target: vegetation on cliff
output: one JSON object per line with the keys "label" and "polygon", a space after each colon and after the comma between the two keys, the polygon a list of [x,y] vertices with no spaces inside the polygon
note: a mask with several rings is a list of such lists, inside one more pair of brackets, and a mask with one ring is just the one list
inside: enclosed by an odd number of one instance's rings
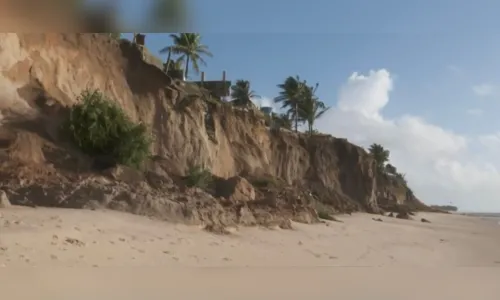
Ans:
{"label": "vegetation on cliff", "polygon": [[319,118],[329,109],[315,94],[319,84],[317,83],[314,87],[309,85],[306,80],[301,80],[299,76],[290,76],[285,79],[284,83],[278,84],[280,91],[278,96],[274,98],[274,102],[281,105],[281,109],[285,109],[285,114],[288,118],[293,119],[295,132],[297,132],[300,123],[307,123],[308,129],[308,133],[311,134],[314,132],[314,121]]}
{"label": "vegetation on cliff", "polygon": [[235,85],[231,86],[231,103],[236,106],[243,107],[250,107],[254,105],[253,100],[261,97],[254,92],[250,87],[250,82],[246,80],[237,80]]}
{"label": "vegetation on cliff", "polygon": [[458,207],[451,205],[431,205],[430,207],[434,209],[435,209],[448,212],[454,212],[458,211]]}
{"label": "vegetation on cliff", "polygon": [[63,129],[73,143],[81,150],[85,153],[93,157],[104,157],[117,163],[130,166],[139,167],[144,160],[149,157],[151,140],[148,135],[146,126],[143,124],[134,124],[120,107],[114,102],[106,98],[106,96],[97,90],[85,90],[78,99],[79,103],[73,106],[70,110],[69,117],[63,125]]}
{"label": "vegetation on cliff", "polygon": [[[201,35],[197,33],[181,33],[177,34],[171,34],[170,36],[173,41],[173,45],[164,48],[160,50],[160,53],[165,53],[174,54],[179,56],[176,61],[185,61],[184,75],[187,79],[189,72],[190,64],[191,62],[192,66],[196,73],[198,73],[200,69],[199,64],[207,65],[202,56],[205,55],[211,57],[212,53],[209,51],[207,46],[201,43]],[[168,58],[167,63],[171,60]]]}

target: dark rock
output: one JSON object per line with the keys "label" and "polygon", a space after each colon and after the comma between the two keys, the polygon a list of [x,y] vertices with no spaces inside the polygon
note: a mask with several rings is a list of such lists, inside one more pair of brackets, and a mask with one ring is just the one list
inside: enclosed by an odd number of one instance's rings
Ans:
{"label": "dark rock", "polygon": [[228,199],[233,202],[245,202],[254,201],[256,198],[256,194],[253,186],[244,178],[239,176],[235,176],[226,180],[219,180],[216,185],[216,195]]}
{"label": "dark rock", "polygon": [[209,224],[204,227],[204,230],[209,231],[207,232],[213,233],[219,235],[228,235],[232,233],[224,226],[216,224]]}
{"label": "dark rock", "polygon": [[408,212],[399,212],[396,216],[396,218],[400,219],[411,220],[411,218]]}

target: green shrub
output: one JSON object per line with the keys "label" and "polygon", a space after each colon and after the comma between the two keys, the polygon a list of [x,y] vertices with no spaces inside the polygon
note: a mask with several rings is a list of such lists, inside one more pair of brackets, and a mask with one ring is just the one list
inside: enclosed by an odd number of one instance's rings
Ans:
{"label": "green shrub", "polygon": [[197,187],[203,189],[205,189],[209,187],[213,181],[212,175],[209,170],[206,169],[200,166],[197,166],[190,168],[187,175],[185,179],[186,181],[186,185],[189,187]]}
{"label": "green shrub", "polygon": [[279,178],[266,174],[267,175],[251,176],[246,175],[242,177],[245,177],[254,187],[259,188],[270,189],[275,188],[279,188],[285,185]]}
{"label": "green shrub", "polygon": [[100,156],[105,156],[114,159],[116,163],[137,167],[150,155],[151,138],[147,133],[147,127],[143,124],[137,124],[133,123],[118,105],[108,99],[98,90],[91,91],[86,89],[78,98],[78,103],[71,108],[68,119],[63,125],[63,129],[75,145],[85,153],[93,157]]}
{"label": "green shrub", "polygon": [[332,220],[333,219],[331,215],[326,211],[322,210],[317,210],[318,217],[321,219],[330,220]]}

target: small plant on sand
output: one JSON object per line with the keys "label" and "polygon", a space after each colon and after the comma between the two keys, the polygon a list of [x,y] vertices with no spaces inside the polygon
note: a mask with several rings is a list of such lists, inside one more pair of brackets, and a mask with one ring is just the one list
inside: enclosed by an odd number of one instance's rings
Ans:
{"label": "small plant on sand", "polygon": [[330,209],[325,205],[319,202],[316,202],[314,206],[317,213],[319,219],[333,221],[337,222],[341,222],[333,216]]}
{"label": "small plant on sand", "polygon": [[318,210],[317,213],[319,218],[322,219],[328,220],[332,219],[332,218],[329,213],[323,210]]}
{"label": "small plant on sand", "polygon": [[205,189],[209,187],[213,181],[212,175],[209,170],[201,166],[194,166],[189,169],[187,174],[185,178],[187,187],[197,187],[203,189]]}
{"label": "small plant on sand", "polygon": [[110,157],[117,163],[135,167],[139,167],[144,160],[150,155],[150,150],[151,140],[147,132],[147,127],[143,124],[135,124],[116,103],[110,100],[98,90],[84,90],[78,99],[78,103],[71,108],[68,119],[63,125],[63,129],[70,139],[80,150],[89,155],[94,157],[103,156]]}

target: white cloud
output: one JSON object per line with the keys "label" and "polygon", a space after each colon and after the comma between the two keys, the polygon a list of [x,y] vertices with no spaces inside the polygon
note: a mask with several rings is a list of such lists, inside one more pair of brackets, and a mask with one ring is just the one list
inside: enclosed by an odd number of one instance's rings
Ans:
{"label": "white cloud", "polygon": [[500,133],[495,133],[493,134],[483,135],[478,138],[479,142],[484,146],[491,150],[496,151],[499,149],[500,149]]}
{"label": "white cloud", "polygon": [[470,115],[477,116],[478,116],[482,115],[484,111],[482,109],[474,108],[472,109],[470,109],[466,110],[466,113]]}
{"label": "white cloud", "polygon": [[261,97],[259,98],[255,98],[251,99],[253,103],[259,107],[271,107],[273,108],[273,112],[278,112],[279,108],[279,105],[276,105],[273,100],[272,98],[265,97]]}
{"label": "white cloud", "polygon": [[491,84],[488,84],[484,83],[486,84],[481,84],[473,86],[472,88],[474,93],[479,96],[484,97],[492,96],[496,94],[497,90],[496,86],[495,86]]}
{"label": "white cloud", "polygon": [[495,158],[494,151],[488,150],[486,144],[500,152],[500,135],[471,139],[428,122],[422,117],[411,115],[405,115],[392,119],[385,117],[381,111],[389,102],[390,91],[394,88],[392,75],[386,69],[372,71],[365,75],[354,73],[340,89],[337,105],[317,121],[316,127],[321,131],[329,133],[335,136],[348,138],[351,142],[367,147],[372,143],[380,143],[390,150],[392,163],[402,172],[406,173],[410,184],[419,198],[428,203],[448,204],[452,202],[464,210],[493,210],[500,211],[500,199],[496,199],[500,194],[500,159]]}

